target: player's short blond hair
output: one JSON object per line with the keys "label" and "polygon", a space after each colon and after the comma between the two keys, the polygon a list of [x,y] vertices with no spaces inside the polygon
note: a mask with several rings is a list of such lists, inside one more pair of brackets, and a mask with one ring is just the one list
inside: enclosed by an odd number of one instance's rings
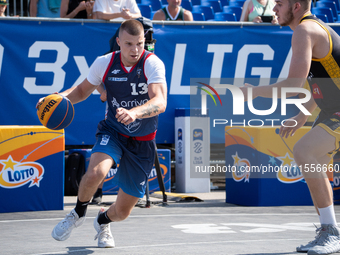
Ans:
{"label": "player's short blond hair", "polygon": [[120,36],[122,31],[126,31],[127,33],[131,35],[136,36],[140,35],[142,32],[144,36],[144,30],[143,25],[139,21],[132,19],[128,20],[127,20],[122,23],[119,30],[119,36]]}

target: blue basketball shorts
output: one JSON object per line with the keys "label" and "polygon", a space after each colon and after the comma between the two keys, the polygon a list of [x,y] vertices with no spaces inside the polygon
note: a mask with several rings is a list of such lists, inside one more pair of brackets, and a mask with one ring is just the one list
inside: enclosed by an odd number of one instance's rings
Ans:
{"label": "blue basketball shorts", "polygon": [[99,152],[109,155],[115,162],[117,164],[118,170],[114,178],[118,184],[119,187],[126,193],[132,196],[140,198],[144,196],[148,178],[153,167],[155,156],[155,151],[156,147],[154,139],[150,141],[138,141],[130,137],[125,137],[114,130],[109,130],[103,129],[97,131],[96,138],[96,142],[92,150],[92,153]]}

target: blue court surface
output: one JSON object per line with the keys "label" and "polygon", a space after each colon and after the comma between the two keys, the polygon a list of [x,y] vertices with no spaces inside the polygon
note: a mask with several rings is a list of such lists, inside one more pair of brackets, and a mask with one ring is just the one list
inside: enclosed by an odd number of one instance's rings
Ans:
{"label": "blue court surface", "polygon": [[[233,205],[225,203],[225,191],[213,191],[209,193],[189,194],[204,201],[198,202],[176,202],[169,196],[168,206],[164,206],[160,203],[161,199],[151,196],[153,204],[150,208],[136,206],[131,215],[126,221],[111,223],[111,228],[116,244],[116,248],[97,248],[97,241],[93,240],[96,233],[93,227],[93,221],[101,206],[96,205],[89,205],[86,220],[81,227],[74,229],[70,238],[63,242],[55,241],[51,236],[51,232],[54,227],[75,205],[76,197],[65,197],[65,203],[64,210],[56,211],[44,211],[9,213],[0,213],[0,254],[75,254],[200,254],[267,254],[297,254],[294,247],[314,239],[315,233],[314,223],[319,226],[318,218],[313,206],[250,207]],[[103,197],[103,202],[110,203],[114,202],[116,197],[113,195]],[[336,217],[340,220],[340,207],[335,205]]]}

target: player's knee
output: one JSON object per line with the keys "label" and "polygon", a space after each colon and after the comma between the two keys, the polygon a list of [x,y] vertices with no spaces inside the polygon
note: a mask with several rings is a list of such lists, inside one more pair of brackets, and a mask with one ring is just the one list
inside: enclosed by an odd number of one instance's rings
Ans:
{"label": "player's knee", "polygon": [[299,163],[302,158],[304,156],[302,155],[303,153],[297,144],[296,144],[293,149],[293,156],[296,163],[299,164],[298,161]]}
{"label": "player's knee", "polygon": [[88,185],[97,185],[102,181],[105,176],[104,174],[99,171],[92,170],[88,170],[84,176]]}
{"label": "player's knee", "polygon": [[303,164],[307,160],[308,154],[308,150],[302,143],[298,142],[294,145],[293,152],[293,156],[295,161],[298,165]]}

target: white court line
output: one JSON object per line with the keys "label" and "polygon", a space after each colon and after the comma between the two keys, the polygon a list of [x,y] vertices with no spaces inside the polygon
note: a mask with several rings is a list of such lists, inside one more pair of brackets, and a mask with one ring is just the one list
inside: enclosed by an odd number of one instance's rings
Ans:
{"label": "white court line", "polygon": [[[130,215],[129,218],[146,218],[167,217],[199,217],[214,216],[218,217],[225,216],[316,216],[316,213],[288,213],[290,214],[282,213],[254,213],[240,214],[237,213],[233,214],[178,214],[146,215]],[[33,219],[11,220],[0,220],[0,223],[5,223],[24,222],[48,221],[61,220],[65,218],[46,218],[44,219]],[[96,217],[85,217],[88,219],[93,219]],[[339,216],[340,216],[340,214],[334,214]]]}
{"label": "white court line", "polygon": [[[185,245],[198,245],[213,244],[234,243],[242,243],[247,242],[245,243],[254,242],[265,242],[286,241],[294,241],[305,240],[303,239],[259,239],[255,240],[239,240],[221,241],[201,242],[196,242],[176,243],[157,244],[145,245],[126,246],[111,248],[115,250],[120,249],[134,249],[139,248],[158,247],[176,246],[180,245],[182,246]],[[102,248],[89,248],[87,249],[83,249],[67,251],[55,252],[42,253],[36,254],[36,253],[33,255],[37,255],[58,254],[69,254],[69,253],[86,251],[95,250],[102,250]]]}

